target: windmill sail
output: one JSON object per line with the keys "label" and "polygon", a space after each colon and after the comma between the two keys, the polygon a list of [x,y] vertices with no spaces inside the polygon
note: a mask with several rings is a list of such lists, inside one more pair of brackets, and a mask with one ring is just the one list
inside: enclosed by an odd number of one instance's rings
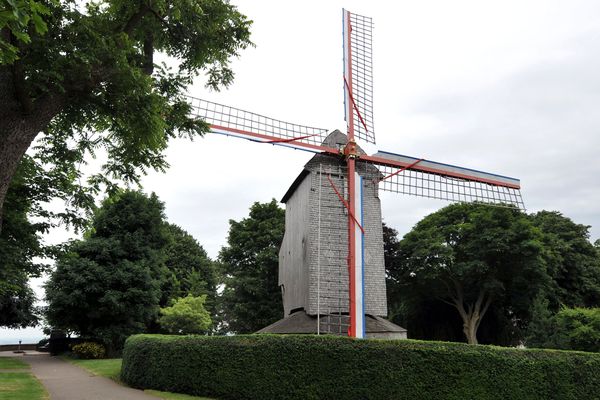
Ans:
{"label": "windmill sail", "polygon": [[339,150],[321,145],[329,132],[325,129],[311,127],[282,121],[251,112],[220,104],[188,96],[195,117],[203,120],[210,125],[211,132],[225,135],[238,137],[261,143],[267,143],[300,149],[312,152],[323,152],[335,154],[339,154]]}
{"label": "windmill sail", "polygon": [[353,124],[356,138],[375,144],[375,138],[373,120],[373,80],[372,57],[372,18],[361,16],[343,9],[343,27],[344,69],[344,90],[345,118],[348,124]]}
{"label": "windmill sail", "polygon": [[445,200],[456,202],[480,202],[500,206],[515,206],[521,209],[525,209],[520,190],[520,183],[518,179],[481,171],[383,151],[379,152],[372,156],[361,155],[360,160],[374,164],[380,169],[381,175],[379,186],[382,190],[398,193]]}

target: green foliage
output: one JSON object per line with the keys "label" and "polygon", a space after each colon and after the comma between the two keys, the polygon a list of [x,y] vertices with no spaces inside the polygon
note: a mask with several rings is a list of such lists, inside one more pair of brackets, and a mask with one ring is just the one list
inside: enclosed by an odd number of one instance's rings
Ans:
{"label": "green foliage", "polygon": [[[589,241],[589,226],[577,224],[557,212],[541,211],[527,217],[536,230],[534,236],[540,251],[540,261],[535,264],[544,266],[537,271],[543,275],[530,280],[531,287],[523,287],[523,291],[507,298],[496,299],[489,307],[478,333],[482,342],[506,345],[516,344],[525,340],[528,346],[543,347],[556,347],[550,334],[555,324],[554,315],[563,307],[597,307],[600,303],[600,240],[593,246]],[[397,241],[397,232],[384,226],[384,244],[386,267],[388,274],[388,307],[391,320],[409,328],[409,334],[414,338],[445,340],[460,340],[463,321],[453,313],[455,308],[431,296],[423,296],[419,287],[413,288],[408,287],[418,282],[398,272],[404,270],[409,262],[403,248],[409,240]],[[418,239],[427,245],[431,240],[422,232]],[[459,220],[454,229],[466,226]],[[502,224],[496,224],[497,228],[504,229]],[[415,230],[423,228],[422,224],[416,226]],[[507,235],[513,234],[507,229]],[[515,313],[515,304],[519,310]]]}
{"label": "green foliage", "polygon": [[[163,154],[170,140],[177,137],[195,138],[207,131],[207,124],[191,115],[189,101],[185,96],[186,89],[199,74],[207,75],[209,88],[218,89],[231,83],[234,75],[228,63],[243,49],[251,45],[249,28],[252,23],[226,0],[155,0],[151,1],[107,0],[78,2],[71,0],[3,0],[0,9],[0,90],[4,95],[0,108],[0,124],[7,135],[0,136],[0,153],[7,158],[0,173],[0,210],[2,209],[4,189],[12,177],[13,168],[37,136],[36,147],[30,151],[43,167],[61,181],[62,189],[70,189],[71,196],[61,197],[68,203],[65,212],[56,215],[70,223],[74,217],[78,223],[77,209],[92,209],[91,198],[102,190],[115,191],[119,180],[129,183],[139,183],[140,176],[150,169],[162,171],[169,167]],[[99,172],[86,179],[82,167],[99,151],[108,153]],[[173,69],[154,61],[156,52],[169,57],[176,65]]]}
{"label": "green foliage", "polygon": [[91,342],[85,342],[73,346],[72,351],[78,358],[85,359],[101,359],[105,357],[106,353],[105,347],[99,343]]}
{"label": "green foliage", "polygon": [[163,249],[169,241],[164,226],[163,205],[154,194],[147,196],[137,191],[124,191],[106,199],[93,218],[92,227],[83,240],[73,242],[65,255],[60,258],[46,285],[46,298],[48,302],[46,317],[51,326],[75,332],[83,336],[100,338],[110,351],[120,349],[126,337],[134,333],[145,332],[148,325],[157,318],[161,294],[160,290],[165,274]]}
{"label": "green foliage", "polygon": [[[388,266],[388,285],[394,297],[391,302],[403,302],[405,307],[416,311],[411,315],[405,316],[407,330],[411,332],[413,322],[418,325],[423,323],[410,317],[416,316],[421,317],[426,304],[443,303],[448,316],[455,310],[454,318],[460,317],[463,332],[470,343],[477,343],[477,332],[487,312],[493,311],[498,319],[509,321],[503,325],[520,329],[523,322],[528,320],[531,303],[546,280],[538,231],[532,225],[526,215],[514,208],[500,208],[479,204],[452,204],[424,218],[399,243],[395,262]],[[402,305],[392,305],[391,310],[402,310]]]}
{"label": "green foliage", "polygon": [[[1,4],[0,15],[0,30],[7,29],[15,39],[23,44],[27,44],[31,43],[31,36],[29,32],[29,26],[32,26],[36,34],[43,34],[47,32],[47,26],[42,17],[49,14],[49,9],[41,2],[33,0],[3,0]],[[0,35],[0,65],[12,63],[18,59],[18,47],[9,40]]]}
{"label": "green foliage", "polygon": [[169,242],[165,250],[166,257],[165,264],[169,272],[169,278],[162,290],[163,292],[161,304],[166,304],[169,300],[180,297],[184,297],[189,294],[196,296],[205,295],[207,299],[205,307],[213,316],[216,311],[216,296],[217,276],[215,263],[208,257],[206,252],[194,237],[176,225],[167,224],[167,233],[169,237]]}
{"label": "green foliage", "polygon": [[600,384],[600,355],[596,354],[537,350],[520,350],[437,342],[362,340],[328,336],[276,336],[262,335],[223,337],[139,335],[128,339],[123,354],[122,380],[133,387],[184,392],[195,395],[213,396],[222,399],[303,399],[369,399],[454,400],[475,399],[482,400],[503,398],[527,400],[573,399],[596,398]]}
{"label": "green foliage", "polygon": [[204,307],[206,295],[195,297],[188,295],[187,297],[176,299],[175,303],[171,307],[161,308],[160,312],[161,316],[159,320],[160,325],[170,333],[177,334],[192,334],[205,333],[211,325],[212,321],[208,312]]}
{"label": "green foliage", "polygon": [[554,316],[548,307],[549,302],[542,292],[535,300],[532,306],[532,314],[530,323],[528,325],[526,332],[525,342],[528,347],[547,348],[554,348],[552,339],[554,328]]}
{"label": "green foliage", "polygon": [[278,253],[284,236],[285,213],[273,199],[270,203],[254,203],[250,209],[250,216],[238,222],[231,220],[227,246],[223,247],[219,255],[225,287],[222,294],[222,311],[225,324],[225,330],[240,333],[249,333],[254,332],[276,321],[281,318],[283,309],[280,289],[278,285]]}
{"label": "green foliage", "polygon": [[577,350],[593,352],[600,352],[600,308],[589,308],[591,309],[579,308],[571,309],[565,308],[558,312],[554,318],[555,324],[555,328],[552,336],[553,344],[551,347],[562,349]]}
{"label": "green foliage", "polygon": [[[6,199],[3,228],[0,234],[0,326],[15,328],[35,325],[38,320],[38,311],[34,305],[36,300],[35,295],[28,284],[29,278],[38,277],[46,270],[47,266],[38,260],[42,257],[53,255],[53,248],[42,245],[41,234],[46,233],[49,226],[42,218],[46,215],[35,206],[35,201],[44,195],[39,194],[39,186],[40,182],[36,180],[37,167],[34,161],[26,155],[22,161],[9,188]],[[36,218],[38,222],[31,222],[28,216]]]}
{"label": "green foliage", "polygon": [[532,223],[542,232],[543,254],[550,280],[549,287],[544,291],[549,300],[549,307],[553,312],[557,312],[561,306],[572,307],[595,307],[600,306],[600,255],[589,240],[589,226],[578,224],[558,212],[542,211],[531,215]]}

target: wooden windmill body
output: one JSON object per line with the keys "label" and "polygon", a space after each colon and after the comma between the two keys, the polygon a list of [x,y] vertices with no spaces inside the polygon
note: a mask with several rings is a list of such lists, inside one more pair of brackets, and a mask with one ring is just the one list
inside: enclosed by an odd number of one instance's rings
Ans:
{"label": "wooden windmill body", "polygon": [[[343,159],[318,154],[311,158],[281,200],[286,206],[285,233],[279,255],[279,284],[282,290],[284,317],[290,319],[266,328],[261,332],[280,333],[298,333],[298,321],[302,321],[303,333],[346,334],[349,327],[349,280],[347,263],[348,253],[347,211],[339,197],[347,198],[347,168]],[[381,209],[378,185],[381,174],[374,165],[362,164],[357,168],[363,191],[360,201],[363,212],[361,224],[364,230],[364,292],[365,334],[370,337],[387,337],[402,338],[406,336],[405,330],[390,323],[384,327],[374,323],[387,315],[387,306]],[[333,131],[323,143],[332,147],[344,147],[347,143],[347,137],[339,131]]]}
{"label": "wooden windmill body", "polygon": [[[307,164],[284,198],[286,205],[286,233],[280,253],[280,280],[284,304],[284,319],[270,327],[273,333],[297,319],[296,332],[313,333],[313,322],[316,317],[316,333],[334,333],[332,327],[337,327],[337,333],[359,338],[366,337],[368,331],[386,330],[402,336],[402,329],[382,319],[386,315],[385,278],[379,190],[460,202],[475,201],[494,205],[523,207],[518,179],[380,150],[375,155],[366,155],[355,140],[375,143],[372,102],[372,19],[343,10],[344,50],[344,99],[347,134],[280,121],[250,112],[200,99],[191,99],[198,117],[210,124],[211,132],[317,153]],[[299,321],[299,315],[307,317]]]}

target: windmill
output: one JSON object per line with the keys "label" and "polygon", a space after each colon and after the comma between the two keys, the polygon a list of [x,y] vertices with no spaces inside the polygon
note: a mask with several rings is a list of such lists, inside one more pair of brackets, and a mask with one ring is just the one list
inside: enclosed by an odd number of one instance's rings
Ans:
{"label": "windmill", "polygon": [[345,293],[349,318],[348,336],[361,338],[365,336],[365,239],[369,236],[363,223],[364,219],[362,202],[363,194],[369,187],[397,193],[460,202],[474,201],[499,206],[513,206],[524,208],[518,179],[472,169],[384,151],[369,156],[358,146],[357,140],[375,144],[375,136],[373,120],[372,21],[370,17],[361,16],[343,9],[343,84],[345,119],[347,124],[347,135],[314,127],[285,122],[247,111],[197,98],[190,98],[197,117],[202,118],[210,125],[210,132],[317,153],[319,159],[330,159],[341,165],[336,172],[319,170],[319,180],[330,188],[345,211],[336,222],[345,226],[344,240],[348,288]]}

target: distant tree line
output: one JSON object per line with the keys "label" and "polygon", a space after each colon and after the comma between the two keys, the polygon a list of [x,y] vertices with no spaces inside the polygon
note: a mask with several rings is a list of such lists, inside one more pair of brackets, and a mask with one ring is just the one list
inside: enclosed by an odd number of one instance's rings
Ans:
{"label": "distant tree line", "polygon": [[[424,218],[399,241],[396,230],[384,225],[384,250],[387,280],[389,319],[407,328],[411,338],[505,345],[524,344],[535,347],[593,349],[598,347],[598,308],[600,304],[600,246],[589,242],[589,227],[577,224],[557,212],[544,211],[529,215],[513,208],[501,208],[475,204],[453,204]],[[47,308],[43,312],[48,326],[103,341],[112,350],[118,350],[128,334],[145,332],[222,334],[254,332],[282,317],[281,293],[278,284],[278,253],[284,234],[284,212],[275,201],[252,204],[248,216],[239,221],[231,220],[227,242],[216,260],[211,260],[202,247],[191,235],[166,220],[163,203],[153,194],[129,190],[116,192],[106,198],[95,212],[82,238],[52,250],[57,262],[46,285]],[[49,268],[32,262],[32,256],[41,254],[33,226],[25,217],[26,209],[10,208],[1,238],[10,234],[22,237],[23,241],[1,241],[0,252],[11,255],[12,267],[1,270],[3,303],[2,325],[15,327],[36,324],[41,311],[34,308],[35,299],[26,279]]]}

